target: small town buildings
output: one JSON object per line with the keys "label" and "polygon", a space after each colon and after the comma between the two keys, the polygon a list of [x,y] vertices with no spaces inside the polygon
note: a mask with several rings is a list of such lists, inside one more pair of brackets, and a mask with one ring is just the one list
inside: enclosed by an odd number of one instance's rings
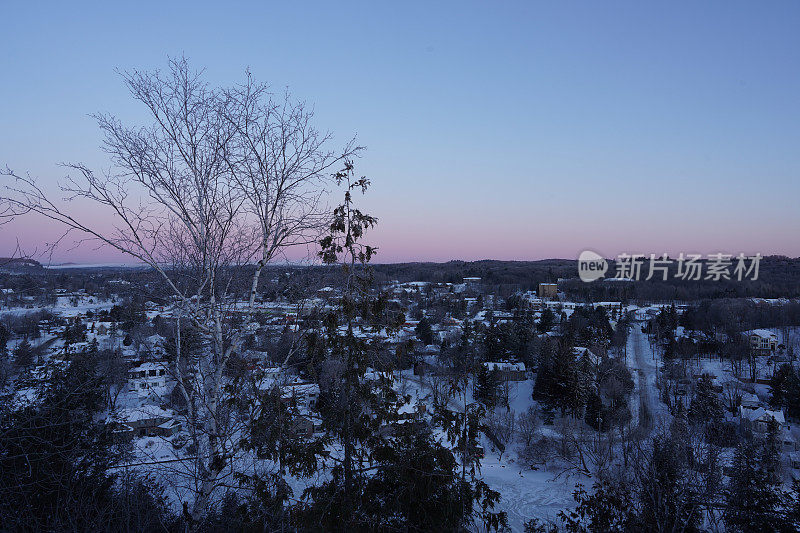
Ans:
{"label": "small town buildings", "polygon": [[480,287],[481,281],[481,277],[464,277],[463,282],[466,288],[474,290]]}

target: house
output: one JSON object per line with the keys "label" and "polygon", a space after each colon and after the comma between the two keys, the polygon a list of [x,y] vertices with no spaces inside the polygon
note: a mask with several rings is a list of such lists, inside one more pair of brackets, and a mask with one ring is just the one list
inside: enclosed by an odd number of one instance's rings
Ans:
{"label": "house", "polygon": [[168,393],[167,388],[169,378],[167,372],[165,363],[157,362],[145,362],[133,368],[128,371],[128,391],[135,392],[141,396],[148,396],[152,394],[161,395]]}
{"label": "house", "polygon": [[586,347],[573,347],[573,353],[578,361],[579,359],[585,358],[594,365],[599,365],[600,361],[599,357]]}
{"label": "house", "polygon": [[756,355],[769,355],[779,347],[779,343],[778,336],[774,333],[764,329],[757,329],[749,332],[748,336],[751,349]]}
{"label": "house", "polygon": [[740,422],[744,425],[751,427],[756,433],[768,433],[771,423],[776,423],[780,426],[786,428],[786,424],[783,412],[769,410],[759,407],[755,409],[751,409],[740,406],[739,411]]}
{"label": "house", "polygon": [[321,424],[320,422],[315,423],[315,419],[309,414],[303,414],[298,412],[292,417],[291,428],[292,433],[297,437],[303,437],[308,438],[312,437],[314,432]]}
{"label": "house", "polygon": [[523,381],[527,379],[525,366],[524,363],[518,362],[514,363],[510,362],[484,362],[483,364],[489,372],[493,371],[497,373],[499,379],[511,381]]}
{"label": "house", "polygon": [[799,450],[798,444],[795,438],[790,431],[784,430],[781,436],[781,442],[783,450],[790,453],[795,452]]}
{"label": "house", "polygon": [[173,412],[154,405],[145,405],[140,407],[120,409],[113,414],[111,420],[117,424],[114,433],[118,438],[127,439],[137,437],[154,436],[169,437],[178,433],[182,428],[181,423],[175,420]]}
{"label": "house", "polygon": [[289,405],[306,409],[315,409],[320,393],[320,389],[319,385],[312,383],[297,382],[283,386],[281,392],[281,400]]}
{"label": "house", "polygon": [[753,410],[757,409],[761,406],[761,402],[755,394],[747,392],[741,392],[741,400],[740,404],[742,408]]}
{"label": "house", "polygon": [[788,454],[789,462],[790,466],[794,469],[800,469],[800,451],[794,451],[796,452],[791,452]]}
{"label": "house", "polygon": [[715,392],[719,393],[723,393],[723,386],[719,379],[716,375],[705,372],[699,375],[695,374],[696,383],[698,383],[706,377],[710,380],[711,389]]}

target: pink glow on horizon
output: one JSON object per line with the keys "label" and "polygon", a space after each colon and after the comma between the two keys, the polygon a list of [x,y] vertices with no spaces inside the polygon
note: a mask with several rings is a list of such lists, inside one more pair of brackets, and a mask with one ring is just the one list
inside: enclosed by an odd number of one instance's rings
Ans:
{"label": "pink glow on horizon", "polygon": [[[787,244],[787,236],[777,224],[759,227],[749,227],[746,223],[721,229],[700,225],[693,227],[694,221],[652,220],[635,225],[621,226],[611,217],[593,220],[575,215],[556,221],[541,219],[525,224],[520,218],[502,228],[500,223],[455,216],[414,217],[406,221],[390,217],[382,219],[378,227],[367,235],[367,241],[380,249],[374,262],[381,263],[495,259],[502,260],[536,260],[552,258],[575,259],[582,250],[593,250],[606,257],[613,257],[622,252],[647,254],[712,253],[750,254],[800,256],[800,243],[796,238]],[[73,234],[62,241],[51,257],[43,253],[47,243],[57,240],[62,234],[55,223],[28,215],[0,227],[0,256],[11,255],[19,241],[22,251],[45,263],[135,263],[135,259],[108,246],[99,247],[94,243],[84,243],[76,247],[77,234]],[[292,262],[315,262],[314,251],[304,247],[287,250],[286,259]],[[111,223],[94,216],[94,222]]]}

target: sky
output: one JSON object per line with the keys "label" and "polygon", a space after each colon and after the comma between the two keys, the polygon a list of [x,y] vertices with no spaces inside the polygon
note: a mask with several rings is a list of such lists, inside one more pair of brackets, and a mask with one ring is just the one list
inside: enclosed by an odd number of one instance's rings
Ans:
{"label": "sky", "polygon": [[[671,2],[242,2],[5,2],[0,3],[0,18],[4,20],[0,64],[0,164],[35,176],[48,189],[66,174],[58,163],[80,161],[96,169],[107,166],[92,113],[109,112],[130,123],[146,123],[145,111],[131,100],[116,70],[166,68],[168,57],[184,55],[215,85],[241,82],[245,68],[277,90],[288,87],[295,96],[315,105],[317,126],[342,143],[354,135],[367,149],[356,168],[374,184],[361,203],[380,223],[368,239],[379,247],[379,262],[572,258],[587,248],[610,258],[619,253],[755,253],[800,256],[800,2],[675,1]],[[60,234],[58,227],[36,218],[25,217],[0,227],[0,257],[19,243],[27,250],[40,251]],[[90,263],[126,261],[116,253],[66,240],[49,260]],[[80,215],[101,226],[112,223],[86,206],[75,206]]]}

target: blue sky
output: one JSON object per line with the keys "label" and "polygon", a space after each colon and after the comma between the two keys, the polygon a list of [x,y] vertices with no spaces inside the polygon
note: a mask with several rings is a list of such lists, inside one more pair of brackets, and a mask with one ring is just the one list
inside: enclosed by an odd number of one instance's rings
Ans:
{"label": "blue sky", "polygon": [[[167,56],[186,55],[213,83],[228,84],[241,80],[245,67],[277,89],[288,86],[294,94],[315,104],[319,127],[332,130],[342,142],[354,133],[368,149],[357,168],[374,181],[365,207],[382,220],[372,239],[381,247],[381,261],[574,257],[586,247],[603,253],[724,252],[800,255],[800,5],[796,2],[589,2],[315,3],[269,2],[5,3],[0,6],[4,30],[0,69],[0,163],[29,171],[51,184],[62,174],[56,163],[75,160],[102,167],[99,132],[88,114],[106,110],[135,123],[145,115],[130,99],[114,69],[165,68]],[[56,235],[56,228],[26,220],[0,228],[0,256],[17,238],[29,247]],[[92,261],[110,257],[106,252],[83,248],[59,251],[60,259]]]}

